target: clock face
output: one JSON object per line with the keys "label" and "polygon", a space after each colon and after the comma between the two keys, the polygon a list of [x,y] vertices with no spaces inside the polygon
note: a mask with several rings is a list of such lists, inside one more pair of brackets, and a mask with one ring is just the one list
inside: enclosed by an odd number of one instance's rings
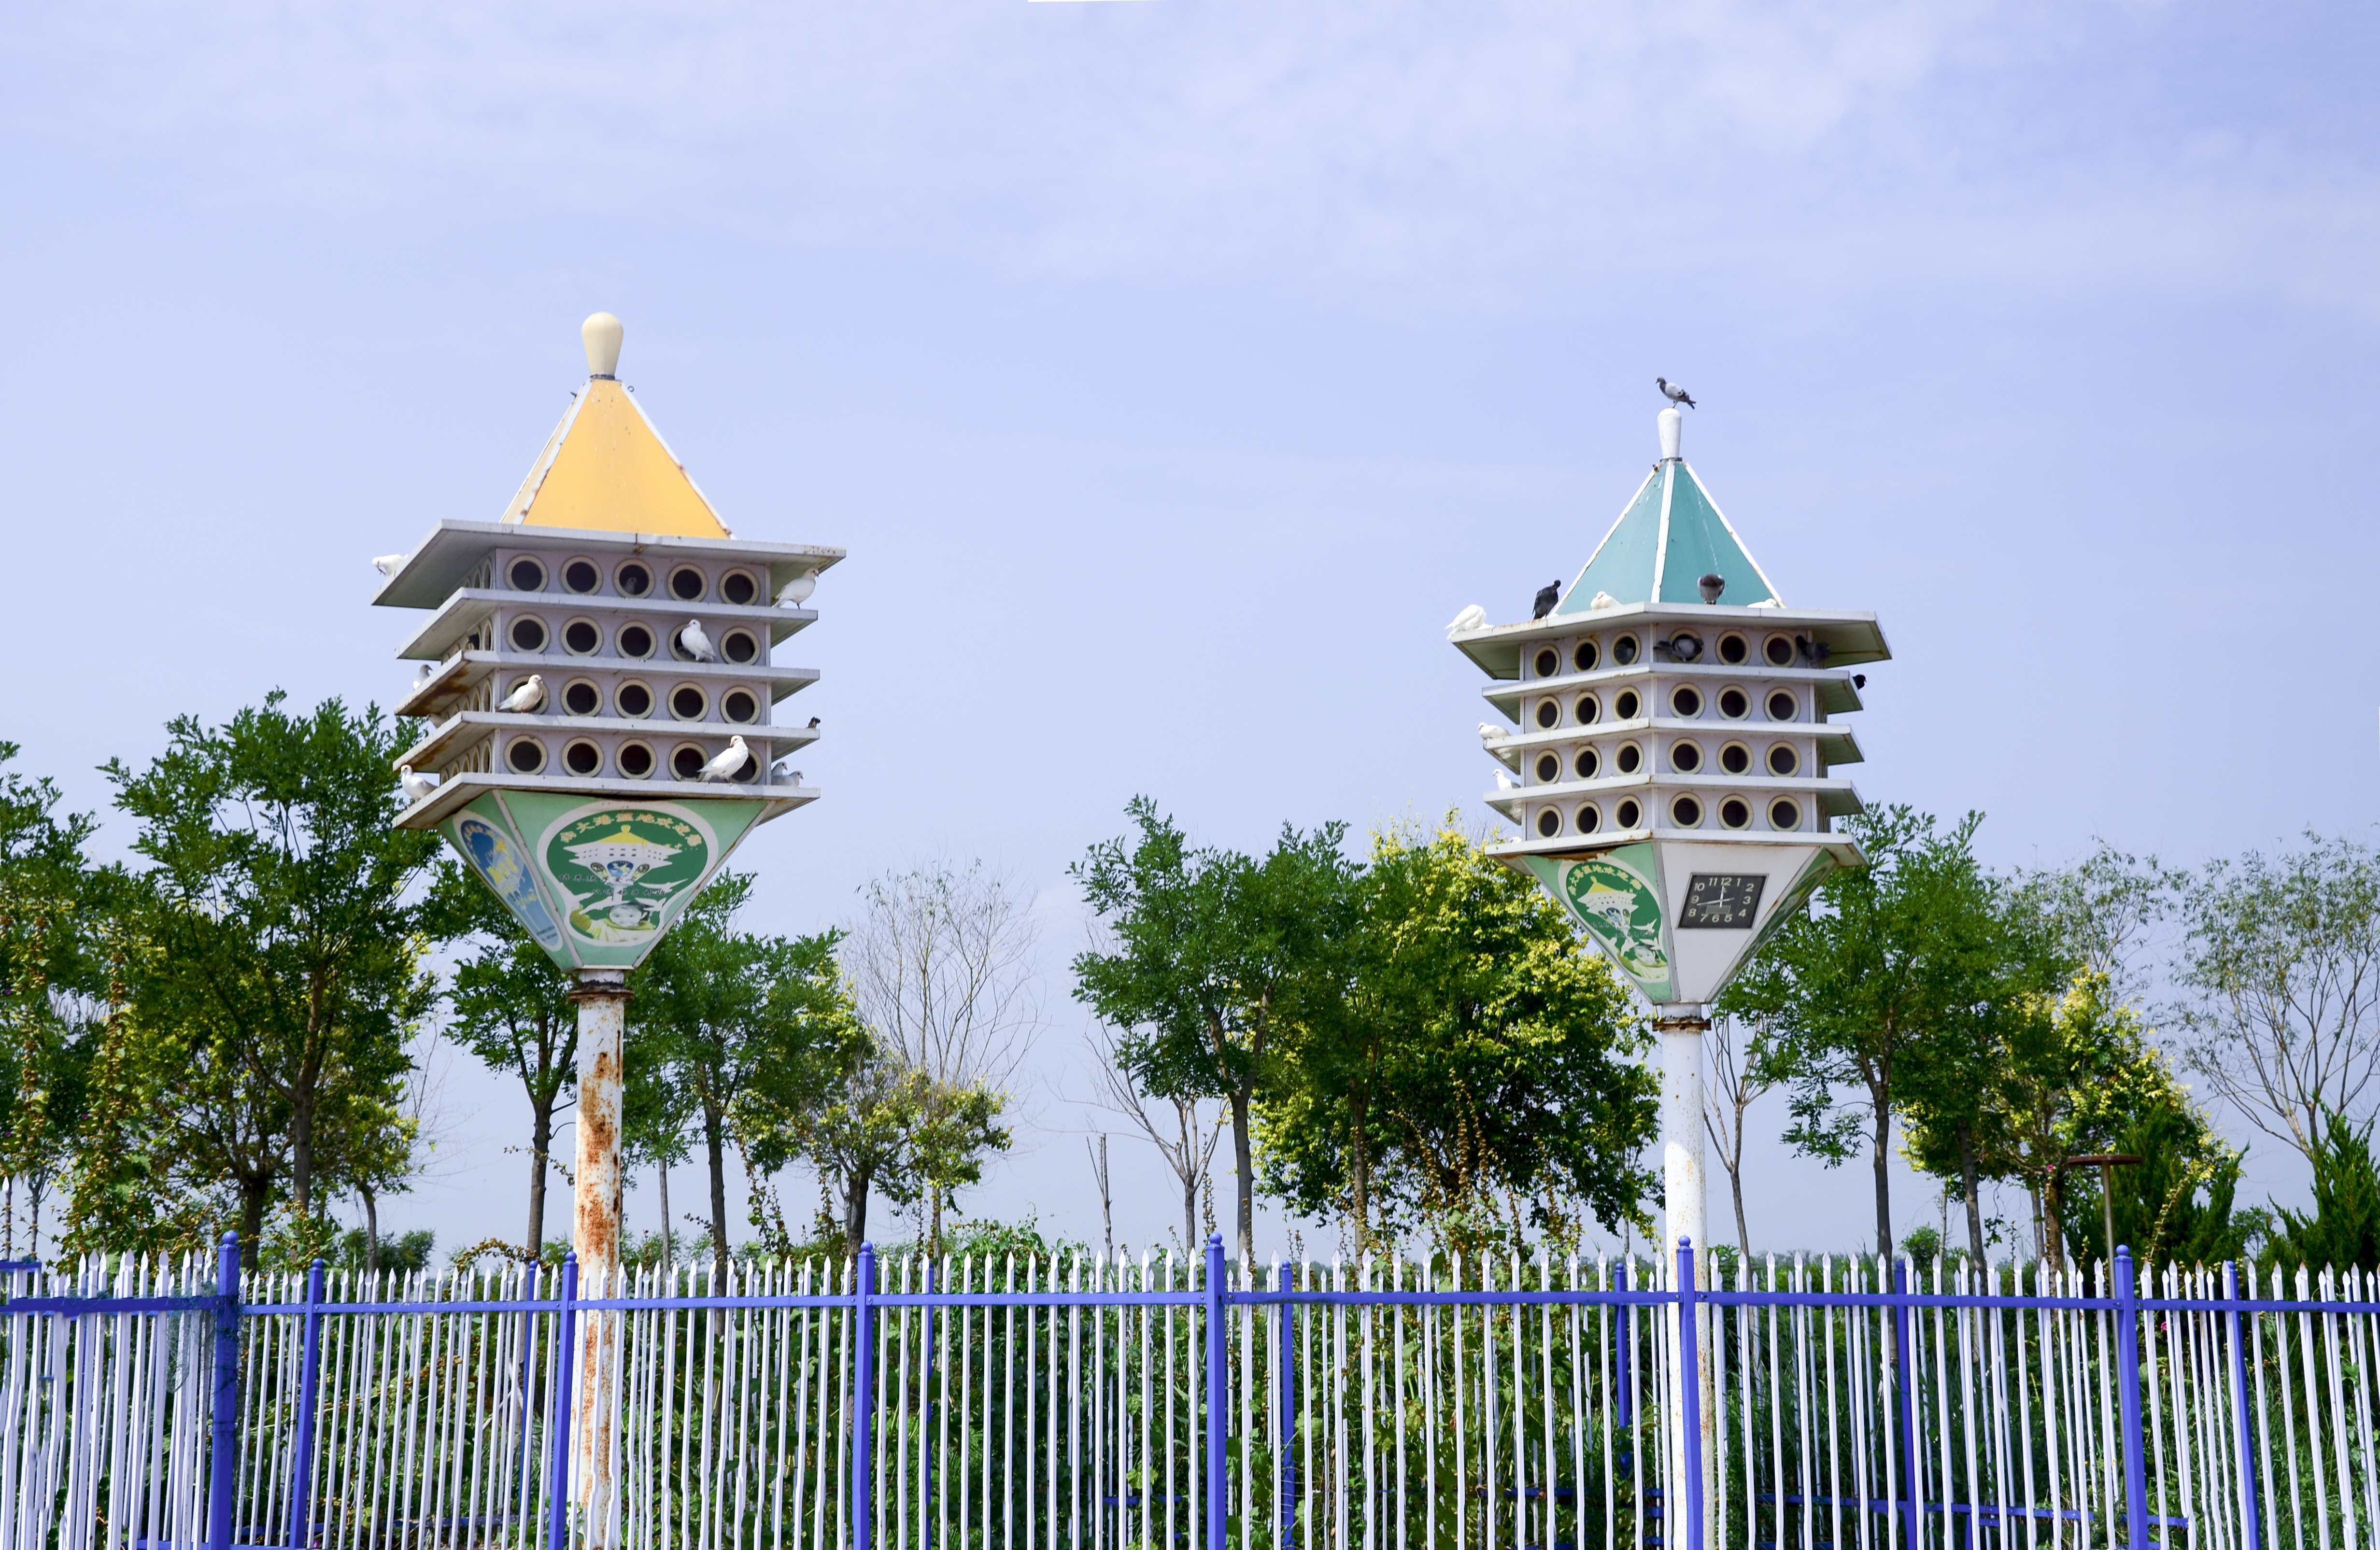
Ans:
{"label": "clock face", "polygon": [[1678,922],[1680,928],[1748,929],[1755,924],[1767,875],[1694,873],[1690,877],[1687,893]]}

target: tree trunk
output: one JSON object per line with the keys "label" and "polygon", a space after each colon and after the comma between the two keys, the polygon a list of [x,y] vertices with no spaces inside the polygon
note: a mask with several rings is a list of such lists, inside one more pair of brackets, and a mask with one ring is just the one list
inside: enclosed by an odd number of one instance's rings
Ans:
{"label": "tree trunk", "polygon": [[378,1273],[380,1237],[377,1230],[376,1201],[374,1193],[369,1187],[359,1186],[358,1191],[364,1204],[366,1218],[365,1273],[367,1283],[376,1288],[376,1278]]}
{"label": "tree trunk", "polygon": [[311,1215],[311,1197],[314,1107],[311,1094],[301,1086],[292,1098],[290,1129],[292,1181],[291,1205],[294,1215],[301,1221]]}
{"label": "tree trunk", "polygon": [[1972,1254],[1976,1269],[1980,1272],[1986,1263],[1983,1220],[1979,1194],[1979,1179],[1972,1127],[1962,1122],[1957,1132],[1961,1154],[1961,1179],[1964,1193]]}
{"label": "tree trunk", "polygon": [[1366,1104],[1362,1093],[1354,1093],[1348,1099],[1353,1136],[1353,1205],[1357,1231],[1356,1245],[1359,1253],[1368,1250],[1370,1243],[1368,1201],[1368,1155],[1366,1132]]}
{"label": "tree trunk", "polygon": [[943,1205],[943,1190],[939,1183],[929,1185],[928,1252],[929,1257],[939,1256],[941,1251],[941,1220]]}
{"label": "tree trunk", "polygon": [[662,1220],[662,1263],[665,1269],[674,1265],[674,1229],[669,1203],[668,1160],[664,1157],[658,1162],[659,1181],[659,1203]]}
{"label": "tree trunk", "polygon": [[704,1127],[710,1173],[710,1190],[715,1280],[714,1294],[724,1295],[729,1261],[725,1217],[723,1117],[715,1103],[706,1096],[704,1110]]}
{"label": "tree trunk", "polygon": [[846,1255],[856,1260],[865,1237],[869,1193],[872,1181],[868,1174],[856,1171],[848,1180],[845,1190],[845,1220]]}
{"label": "tree trunk", "polygon": [[1183,1242],[1184,1255],[1190,1254],[1198,1243],[1196,1229],[1197,1201],[1199,1178],[1195,1168],[1183,1174],[1184,1194],[1183,1202],[1184,1217]]}
{"label": "tree trunk", "polygon": [[1873,1158],[1876,1219],[1876,1241],[1878,1253],[1889,1258],[1894,1249],[1890,1222],[1888,1171],[1890,1109],[1880,1096],[1874,1105],[1876,1119]]}
{"label": "tree trunk", "polygon": [[[253,1265],[260,1254],[261,1228],[270,1201],[273,1175],[267,1173],[258,1177],[241,1179],[238,1183],[240,1197],[240,1219],[239,1235],[246,1262]],[[36,1205],[35,1225],[38,1235],[38,1205]]]}
{"label": "tree trunk", "polygon": [[1240,1259],[1244,1267],[1254,1265],[1252,1143],[1249,1127],[1250,1089],[1243,1087],[1231,1094],[1236,1173],[1235,1187]]}
{"label": "tree trunk", "polygon": [[2052,1271],[2062,1274],[2066,1268],[2065,1246],[2063,1241],[2063,1206],[2060,1171],[2052,1170],[2048,1175],[2040,1193],[2042,1222],[2041,1234],[2046,1256]]}
{"label": "tree trunk", "polygon": [[[1730,1167],[1731,1194],[1738,1232],[1739,1259],[1747,1265],[1751,1258],[1741,1181],[1740,1144],[1738,1151]],[[1741,1115],[1739,1114],[1737,1134],[1741,1136]]]}
{"label": "tree trunk", "polygon": [[533,1100],[531,1166],[529,1186],[528,1232],[525,1247],[533,1264],[541,1257],[542,1235],[549,1156],[552,1135],[553,1096],[550,1093],[541,1100]]}

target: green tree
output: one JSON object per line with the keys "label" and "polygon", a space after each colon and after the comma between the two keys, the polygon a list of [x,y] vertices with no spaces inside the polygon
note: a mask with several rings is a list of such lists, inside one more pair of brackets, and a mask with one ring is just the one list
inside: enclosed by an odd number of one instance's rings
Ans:
{"label": "green tree", "polygon": [[[796,1159],[807,1159],[839,1199],[839,1226],[846,1253],[856,1255],[865,1237],[869,1205],[880,1192],[899,1204],[916,1199],[910,1169],[918,1126],[921,1075],[872,1035],[853,1014],[836,1054],[832,1079],[820,1089],[755,1088],[738,1096],[735,1130],[755,1181],[766,1181]],[[752,1205],[755,1226],[782,1250],[792,1239],[780,1215],[771,1220],[773,1195],[756,1186]]]}
{"label": "green tree", "polygon": [[[2141,1157],[2139,1164],[2112,1169],[2114,1241],[2131,1247],[2135,1262],[2145,1267],[2168,1260],[2193,1265],[2240,1258],[2246,1251],[2245,1234],[2235,1218],[2235,1197],[2245,1154],[2223,1142],[2205,1114],[2189,1100],[2158,1052],[2150,1049],[2142,1057],[2165,1072],[2143,1072],[2144,1079],[2119,1083],[2117,1093],[2133,1097],[2140,1107],[2130,1117],[2110,1116],[2108,1152]],[[2073,1169],[2065,1192],[2065,1243],[2073,1261],[2086,1265],[2105,1257],[2107,1212],[2103,1209],[2101,1172],[2088,1167]]]}
{"label": "green tree", "polygon": [[1242,1264],[1254,1264],[1254,1108],[1270,1080],[1283,1027],[1330,1014],[1318,1010],[1342,995],[1357,909],[1354,883],[1357,868],[1341,852],[1344,826],[1334,821],[1305,834],[1287,827],[1263,859],[1218,848],[1194,848],[1181,830],[1145,796],[1126,807],[1136,833],[1099,843],[1070,869],[1111,938],[1107,950],[1088,950],[1075,959],[1075,996],[1121,1033],[1119,1055],[1147,1095],[1161,1098],[1218,1096],[1230,1107],[1236,1165],[1237,1235]]}
{"label": "green tree", "polygon": [[1357,906],[1343,994],[1305,999],[1258,1113],[1267,1187],[1309,1216],[1345,1211],[1368,1247],[1375,1217],[1391,1230],[1427,1220],[1449,1241],[1474,1247],[1499,1229],[1569,1231],[1577,1206],[1609,1227],[1646,1224],[1641,1201],[1651,1176],[1633,1164],[1658,1126],[1658,1082],[1641,1060],[1648,1039],[1621,984],[1536,883],[1491,858],[1450,821],[1436,833],[1380,832],[1353,889]]}
{"label": "green tree", "polygon": [[524,931],[489,887],[451,859],[441,866],[431,894],[430,926],[434,938],[461,941],[470,951],[456,963],[450,990],[448,1035],[491,1068],[518,1081],[530,1107],[528,1198],[523,1250],[536,1255],[543,1242],[547,1188],[556,1117],[574,1101],[578,1030],[573,978]]}
{"label": "green tree", "polygon": [[1849,1159],[1865,1140],[1874,1177],[1876,1245],[1892,1244],[1888,1163],[1901,1080],[1929,1038],[1940,1039],[1955,1011],[1973,1005],[1997,936],[1992,889],[1971,852],[1980,814],[1970,814],[1948,831],[1904,805],[1854,817],[1845,827],[1868,857],[1866,866],[1836,871],[1820,883],[1813,907],[1787,921],[1721,998],[1719,1011],[1755,1023],[1769,1040],[1764,1055],[1791,1085],[1793,1121],[1785,1137],[1797,1150],[1834,1165]]}
{"label": "green tree", "polygon": [[2332,1112],[2317,1132],[2313,1160],[2313,1212],[2304,1215],[2283,1208],[2275,1211],[2279,1224],[2277,1256],[2313,1268],[2380,1267],[2380,1169],[2376,1169],[2370,1143],[2371,1126],[2356,1126],[2340,1115]]}
{"label": "green tree", "polygon": [[832,1083],[851,1030],[851,1005],[833,957],[839,935],[832,931],[791,939],[735,931],[734,918],[751,897],[753,876],[728,872],[709,886],[633,975],[627,1037],[651,1047],[644,1053],[688,1095],[709,1169],[710,1222],[715,1272],[723,1281],[728,1265],[725,1158],[733,1138],[729,1121],[748,1091],[766,1090],[774,1104],[794,1111],[814,1103]]}
{"label": "green tree", "polygon": [[[141,823],[133,848],[150,865],[131,878],[140,896],[125,914],[140,945],[120,959],[139,1015],[115,1020],[114,1034],[152,1043],[112,1068],[152,1084],[128,1096],[157,1101],[140,1147],[157,1180],[212,1163],[221,1169],[207,1182],[237,1189],[241,1233],[254,1248],[273,1191],[285,1187],[294,1217],[315,1217],[321,1191],[343,1181],[319,1177],[324,1120],[369,1107],[347,1099],[397,1102],[411,1065],[407,1039],[433,1003],[417,888],[435,858],[436,836],[390,827],[397,806],[389,770],[398,737],[374,708],[353,715],[335,698],[301,716],[285,711],[279,691],[216,728],[185,716],[169,724],[167,751],[138,772],[118,760],[105,766],[120,807]],[[115,1144],[131,1140],[119,1101]],[[113,1165],[101,1170],[115,1189],[128,1181]]]}

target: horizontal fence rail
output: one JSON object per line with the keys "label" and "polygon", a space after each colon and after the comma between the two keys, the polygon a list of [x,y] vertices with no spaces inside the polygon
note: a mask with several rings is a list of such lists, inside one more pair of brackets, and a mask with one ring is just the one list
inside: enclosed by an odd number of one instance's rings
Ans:
{"label": "horizontal fence rail", "polygon": [[237,1257],[7,1268],[0,1325],[0,1550],[2380,1550],[2373,1417],[2380,1335],[2369,1276],[2162,1268],[2142,1288],[2126,1254],[2098,1275],[1836,1259],[1739,1263],[1713,1281],[1686,1250],[1660,1265],[1496,1253],[1232,1266],[1212,1241],[1204,1255],[920,1257],[636,1270],[581,1283],[577,1265],[407,1278],[241,1271]]}

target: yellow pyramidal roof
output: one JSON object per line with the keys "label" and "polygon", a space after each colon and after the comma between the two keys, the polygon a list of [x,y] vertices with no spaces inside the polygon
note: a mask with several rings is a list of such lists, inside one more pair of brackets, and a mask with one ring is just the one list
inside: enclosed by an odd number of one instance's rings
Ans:
{"label": "yellow pyramidal roof", "polygon": [[615,374],[623,330],[619,321],[605,312],[589,318],[581,328],[591,374],[585,390],[577,395],[504,513],[504,522],[538,526],[691,537],[734,536]]}

